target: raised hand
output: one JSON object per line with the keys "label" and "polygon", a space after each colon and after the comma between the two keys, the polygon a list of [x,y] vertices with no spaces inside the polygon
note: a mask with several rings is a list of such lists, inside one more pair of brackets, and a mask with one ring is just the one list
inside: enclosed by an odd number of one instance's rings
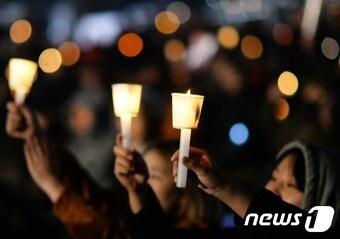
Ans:
{"label": "raised hand", "polygon": [[[188,169],[193,171],[197,176],[200,182],[199,187],[207,193],[219,199],[226,204],[232,209],[240,216],[243,218],[247,210],[252,199],[252,195],[246,190],[241,186],[231,181],[224,177],[220,174],[213,168],[212,163],[210,159],[204,150],[196,148],[190,147],[189,158],[184,158],[183,161],[184,164]],[[176,180],[177,173],[177,169],[179,157],[179,153],[178,151],[174,153],[171,159],[173,163],[173,174]]]}
{"label": "raised hand", "polygon": [[[218,174],[216,172],[213,168],[212,163],[209,157],[206,152],[202,149],[191,147],[189,154],[191,156],[183,158],[183,162],[186,167],[194,172],[197,176],[200,182],[197,186],[209,194],[213,194],[216,189],[223,184],[222,177]],[[173,163],[173,175],[176,182],[177,175],[177,171],[179,156],[179,151],[176,151],[171,158],[171,160]]]}
{"label": "raised hand", "polygon": [[32,137],[37,132],[38,126],[36,118],[33,112],[30,110],[25,106],[21,105],[17,105],[13,102],[9,102],[7,105],[8,114],[7,112],[6,130],[7,134],[11,137],[23,140],[27,140]]}
{"label": "raised hand", "polygon": [[119,182],[125,187],[127,191],[135,191],[138,187],[138,186],[143,184],[147,182],[148,176],[148,171],[146,165],[142,156],[134,149],[125,149],[122,145],[122,136],[117,134],[116,141],[118,143],[114,146],[113,151],[116,157],[114,167],[114,173]]}
{"label": "raised hand", "polygon": [[50,166],[50,161],[53,156],[50,149],[46,139],[34,136],[27,139],[24,146],[25,158],[28,170],[32,178],[37,185],[45,192],[52,202],[56,202],[59,198],[65,189],[63,185],[57,178],[53,173]]}

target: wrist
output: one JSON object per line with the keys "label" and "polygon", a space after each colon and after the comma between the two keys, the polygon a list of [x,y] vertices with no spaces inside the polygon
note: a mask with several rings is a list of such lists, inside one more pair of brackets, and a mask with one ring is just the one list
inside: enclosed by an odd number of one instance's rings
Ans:
{"label": "wrist", "polygon": [[217,198],[221,198],[225,192],[229,190],[230,185],[228,184],[230,184],[228,180],[224,179],[222,180],[220,179],[216,185],[216,186],[210,189],[212,195],[216,197]]}
{"label": "wrist", "polygon": [[137,184],[126,188],[126,189],[128,193],[129,194],[133,195],[137,195],[141,193],[146,186],[148,184],[144,183],[139,183]]}
{"label": "wrist", "polygon": [[131,190],[129,191],[128,192],[128,196],[130,208],[133,214],[137,214],[141,211],[143,207],[142,198],[138,191],[136,190]]}
{"label": "wrist", "polygon": [[56,203],[61,196],[62,194],[65,190],[65,186],[55,178],[51,178],[50,180],[46,180],[44,184],[41,185],[41,188],[47,195],[52,202],[52,203]]}
{"label": "wrist", "polygon": [[129,187],[131,188],[127,188],[127,192],[129,196],[131,196],[138,195],[136,187]]}

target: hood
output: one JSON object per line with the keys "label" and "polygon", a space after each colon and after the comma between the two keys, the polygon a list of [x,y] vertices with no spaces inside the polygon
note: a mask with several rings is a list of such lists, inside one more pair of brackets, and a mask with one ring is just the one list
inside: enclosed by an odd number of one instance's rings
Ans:
{"label": "hood", "polygon": [[298,150],[302,153],[305,165],[305,175],[304,198],[302,209],[308,210],[314,206],[322,205],[333,206],[335,212],[333,223],[339,223],[340,205],[340,184],[339,180],[340,166],[340,154],[334,151],[322,148],[318,146],[304,144],[299,141],[293,141],[284,146],[279,152],[276,157],[276,161],[280,161],[286,153],[292,150]]}

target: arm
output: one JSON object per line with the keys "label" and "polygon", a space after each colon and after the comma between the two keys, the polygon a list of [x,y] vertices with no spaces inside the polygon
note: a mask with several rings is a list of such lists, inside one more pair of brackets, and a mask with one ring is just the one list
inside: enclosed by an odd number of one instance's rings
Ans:
{"label": "arm", "polygon": [[110,238],[114,236],[118,238],[124,238],[125,234],[121,223],[116,216],[115,206],[113,207],[114,202],[110,196],[96,184],[92,180],[84,170],[80,166],[71,154],[49,141],[44,135],[40,127],[34,119],[34,114],[24,106],[17,106],[13,103],[8,103],[8,114],[6,126],[7,133],[12,137],[26,141],[24,145],[25,159],[28,170],[33,180],[42,191],[46,194],[53,204],[53,212],[69,230],[75,238]]}
{"label": "arm", "polygon": [[110,238],[113,234],[119,238],[123,238],[124,233],[122,224],[117,215],[114,198],[96,184],[80,166],[72,155],[66,151],[50,143],[43,139],[37,139],[34,137],[31,142],[30,140],[25,143],[25,152],[27,164],[33,179],[40,188],[46,193],[53,203],[53,212],[59,219],[69,230],[75,238]]}
{"label": "arm", "polygon": [[[244,220],[249,213],[255,213],[259,214],[268,213],[301,213],[302,217],[301,220],[304,221],[307,213],[291,204],[285,202],[268,190],[263,189],[256,191],[258,192],[251,193],[239,185],[223,177],[215,171],[209,158],[203,149],[190,148],[189,158],[184,158],[183,163],[196,174],[200,182],[198,186],[207,193],[217,198],[226,204],[239,216]],[[295,238],[304,238],[311,235],[306,232],[304,227],[304,223],[303,223],[295,227],[290,227],[286,230],[285,227],[259,227],[250,225],[249,227],[243,227],[245,234],[249,233],[250,238],[256,238],[267,235],[271,232],[275,232],[275,236],[279,232],[286,237]],[[173,171],[175,178],[177,174],[178,151],[172,156],[173,166]]]}
{"label": "arm", "polygon": [[[207,193],[217,198],[226,204],[236,213],[243,219],[252,200],[252,194],[243,188],[239,185],[223,177],[219,174],[216,171],[212,166],[212,162],[207,154],[204,150],[196,148],[190,148],[190,157],[183,160],[186,167],[194,172],[197,176],[200,182],[198,186],[200,188]],[[179,155],[178,151],[174,153],[171,159],[172,162],[174,162],[173,167],[173,173],[176,181],[178,160]]]}
{"label": "arm", "polygon": [[119,134],[116,139],[117,145],[115,145],[113,150],[116,157],[115,161],[114,170],[115,176],[128,193],[129,203],[130,208],[133,215],[131,215],[128,228],[132,238],[156,238],[160,236],[158,234],[161,230],[165,235],[173,229],[173,223],[168,216],[164,212],[156,196],[151,187],[147,184],[148,172],[145,162],[141,155],[133,149],[125,149],[122,145],[122,139]]}
{"label": "arm", "polygon": [[122,138],[119,134],[116,139],[117,145],[114,146],[113,151],[116,157],[114,167],[114,173],[117,179],[120,183],[126,190],[128,194],[129,203],[131,211],[135,214],[139,213],[143,208],[145,203],[143,199],[142,191],[144,191],[147,186],[148,172],[146,165],[142,157],[136,150],[132,149],[125,149],[122,145]]}

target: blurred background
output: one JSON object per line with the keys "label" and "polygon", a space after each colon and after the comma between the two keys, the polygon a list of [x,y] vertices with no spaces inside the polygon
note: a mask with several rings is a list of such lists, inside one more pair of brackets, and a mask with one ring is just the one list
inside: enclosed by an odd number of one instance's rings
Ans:
{"label": "blurred background", "polygon": [[340,32],[340,2],[336,0],[226,0],[175,1],[79,0],[67,1],[49,0],[1,0],[0,5],[0,227],[0,238],[5,238],[6,232],[12,238],[69,238],[65,230],[51,214],[49,201],[35,185],[27,173],[22,150],[22,143],[7,137],[5,133],[6,103],[13,99],[7,85],[6,70],[9,59],[13,57],[27,58],[39,63],[39,75],[26,102],[38,111],[40,123],[48,130],[55,141],[71,150],[77,157],[80,163],[102,187],[114,188],[116,184],[112,172],[113,159],[112,146],[120,125],[112,111],[111,83],[126,82],[143,84],[143,103],[140,116],[134,120],[134,140],[141,150],[148,141],[155,139],[179,139],[179,131],[171,127],[171,92],[185,92],[190,88],[192,93],[203,94],[205,98],[199,128],[193,132],[192,145],[206,148],[218,166],[228,175],[248,185],[263,185],[279,148],[288,142],[295,139],[332,148],[340,147],[339,133],[340,99],[340,61],[339,54]]}

